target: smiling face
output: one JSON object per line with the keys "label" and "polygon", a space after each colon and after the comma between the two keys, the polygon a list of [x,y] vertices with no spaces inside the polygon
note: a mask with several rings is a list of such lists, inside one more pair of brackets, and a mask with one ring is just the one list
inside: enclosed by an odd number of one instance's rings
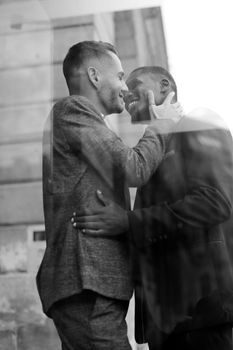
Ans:
{"label": "smiling face", "polygon": [[130,114],[132,118],[132,122],[138,122],[143,121],[150,120],[148,100],[148,90],[152,90],[154,94],[155,100],[156,105],[163,104],[164,96],[161,92],[159,75],[157,76],[147,73],[137,72],[133,72],[128,78],[126,83],[130,92],[126,94],[125,101],[125,105],[126,109]]}
{"label": "smiling face", "polygon": [[110,52],[108,56],[106,56],[100,69],[100,87],[97,92],[99,100],[102,106],[102,110],[104,111],[104,114],[119,113],[123,111],[125,105],[123,97],[123,92],[128,90],[124,78],[124,74],[123,69],[121,63],[119,59],[115,54]]}

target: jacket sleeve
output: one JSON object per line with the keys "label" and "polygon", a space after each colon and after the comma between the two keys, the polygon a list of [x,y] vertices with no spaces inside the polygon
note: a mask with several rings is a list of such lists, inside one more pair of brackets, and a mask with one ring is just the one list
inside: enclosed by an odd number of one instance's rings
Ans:
{"label": "jacket sleeve", "polygon": [[80,107],[79,104],[74,101],[66,106],[65,112],[63,117],[60,121],[60,128],[62,128],[70,148],[74,152],[80,153],[84,160],[98,171],[100,175],[104,177],[106,181],[109,181],[109,174],[114,172],[117,168],[117,173],[122,173],[122,178],[125,179],[128,185],[138,187],[146,183],[161,161],[165,151],[169,131],[173,126],[172,124],[162,125],[153,125],[147,128],[144,135],[135,147],[131,148],[125,145],[119,137],[107,127],[102,119],[98,116]]}
{"label": "jacket sleeve", "polygon": [[232,211],[233,189],[233,183],[232,176],[233,172],[232,145],[232,138],[229,132],[225,130],[213,130],[206,133],[194,133],[183,146],[186,147],[185,153],[186,157],[185,164],[186,168],[185,181],[187,185],[186,192],[182,197],[173,202],[163,202],[147,208],[136,209],[128,214],[130,224],[131,238],[138,246],[142,246],[146,242],[157,242],[155,241],[166,239],[175,234],[183,234],[189,232],[202,231],[224,222],[231,216]]}

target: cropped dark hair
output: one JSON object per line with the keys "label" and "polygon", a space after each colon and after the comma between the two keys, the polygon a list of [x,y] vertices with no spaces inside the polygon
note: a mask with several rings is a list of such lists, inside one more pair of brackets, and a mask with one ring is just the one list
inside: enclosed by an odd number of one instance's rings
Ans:
{"label": "cropped dark hair", "polygon": [[175,81],[172,75],[164,68],[160,66],[142,66],[144,67],[135,68],[137,69],[133,70],[131,74],[137,73],[140,74],[144,74],[160,75],[165,77],[170,81],[171,85],[172,88],[175,93],[176,99],[177,97],[177,86]]}
{"label": "cropped dark hair", "polygon": [[117,51],[113,45],[109,43],[100,41],[82,41],[72,46],[69,50],[63,62],[63,73],[69,86],[69,80],[72,75],[73,69],[79,69],[84,63],[88,59],[93,57],[100,58],[104,55],[108,54],[109,51],[114,53],[114,54],[118,55]]}

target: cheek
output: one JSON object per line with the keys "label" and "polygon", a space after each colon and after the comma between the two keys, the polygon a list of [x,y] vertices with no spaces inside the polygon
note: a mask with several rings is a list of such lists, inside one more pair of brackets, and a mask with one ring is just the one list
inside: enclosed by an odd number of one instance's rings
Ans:
{"label": "cheek", "polygon": [[142,108],[139,108],[138,113],[141,117],[142,115],[144,120],[144,118],[148,119],[149,112],[149,108],[147,104],[140,107]]}
{"label": "cheek", "polygon": [[148,109],[148,103],[147,96],[146,98],[143,94],[143,96],[140,96],[140,98],[138,106],[138,111],[142,113],[147,111]]}
{"label": "cheek", "polygon": [[162,104],[164,102],[164,98],[158,97],[155,96],[155,103],[157,106]]}
{"label": "cheek", "polygon": [[149,106],[147,101],[143,100],[142,102],[139,102],[137,110],[137,115],[140,120],[145,120],[150,119],[149,116]]}
{"label": "cheek", "polygon": [[120,96],[119,96],[121,89],[119,87],[115,86],[113,88],[112,86],[111,94],[112,98],[116,99],[120,99]]}

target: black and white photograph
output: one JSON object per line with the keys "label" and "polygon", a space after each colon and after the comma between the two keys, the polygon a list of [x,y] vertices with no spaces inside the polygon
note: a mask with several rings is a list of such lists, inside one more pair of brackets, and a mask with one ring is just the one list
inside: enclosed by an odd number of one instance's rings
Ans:
{"label": "black and white photograph", "polygon": [[233,5],[231,0],[25,0],[0,0],[0,302],[0,350],[233,350],[233,119],[232,93],[233,71],[232,21]]}

